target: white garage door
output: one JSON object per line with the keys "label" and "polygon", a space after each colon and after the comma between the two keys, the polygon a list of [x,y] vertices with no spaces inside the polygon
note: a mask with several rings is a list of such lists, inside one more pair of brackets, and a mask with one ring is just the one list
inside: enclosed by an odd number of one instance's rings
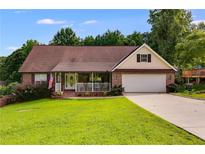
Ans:
{"label": "white garage door", "polygon": [[166,92],[166,74],[122,74],[122,85],[124,88],[125,92]]}

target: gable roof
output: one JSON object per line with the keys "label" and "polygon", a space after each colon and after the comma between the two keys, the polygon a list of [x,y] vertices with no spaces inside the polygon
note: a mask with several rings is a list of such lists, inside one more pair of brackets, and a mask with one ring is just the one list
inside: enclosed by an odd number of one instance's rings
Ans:
{"label": "gable roof", "polygon": [[177,71],[177,69],[175,68],[164,59],[157,53],[152,49],[145,43],[143,45],[138,48],[133,52],[129,54],[129,55],[125,57],[116,64],[112,69],[112,71],[116,70],[119,66],[123,64],[127,59],[139,51],[140,51],[141,48],[146,47],[149,51],[155,55],[166,65],[171,69],[175,71]]}
{"label": "gable roof", "polygon": [[139,47],[135,46],[44,46],[34,46],[32,50],[27,57],[23,64],[19,70],[19,72],[69,72],[82,71],[80,72],[99,71],[111,71],[114,66],[121,60],[126,57],[133,52]]}

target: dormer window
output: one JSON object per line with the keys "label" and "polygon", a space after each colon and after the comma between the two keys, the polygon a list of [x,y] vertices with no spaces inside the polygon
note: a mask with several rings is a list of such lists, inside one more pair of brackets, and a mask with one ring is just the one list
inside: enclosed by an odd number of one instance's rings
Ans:
{"label": "dormer window", "polygon": [[137,54],[137,60],[138,64],[140,62],[149,62],[150,64],[151,60],[151,54]]}
{"label": "dormer window", "polygon": [[148,55],[146,54],[141,54],[141,62],[148,62]]}

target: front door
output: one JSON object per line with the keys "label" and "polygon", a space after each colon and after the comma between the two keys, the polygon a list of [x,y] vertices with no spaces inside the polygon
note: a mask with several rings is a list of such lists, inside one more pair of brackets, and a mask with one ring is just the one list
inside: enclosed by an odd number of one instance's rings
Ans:
{"label": "front door", "polygon": [[70,90],[74,90],[75,89],[76,81],[76,74],[74,73],[65,73],[65,89]]}

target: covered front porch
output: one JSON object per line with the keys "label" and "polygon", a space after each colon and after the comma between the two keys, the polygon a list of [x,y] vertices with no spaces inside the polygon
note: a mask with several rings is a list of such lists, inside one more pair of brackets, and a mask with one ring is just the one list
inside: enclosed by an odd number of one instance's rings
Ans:
{"label": "covered front porch", "polygon": [[109,72],[54,72],[53,74],[55,79],[54,82],[55,93],[56,92],[63,92],[67,91],[82,92],[103,92],[110,91],[111,89],[111,73]]}

